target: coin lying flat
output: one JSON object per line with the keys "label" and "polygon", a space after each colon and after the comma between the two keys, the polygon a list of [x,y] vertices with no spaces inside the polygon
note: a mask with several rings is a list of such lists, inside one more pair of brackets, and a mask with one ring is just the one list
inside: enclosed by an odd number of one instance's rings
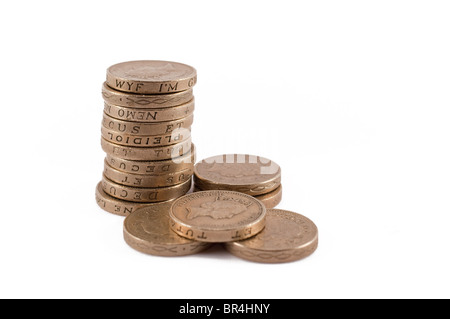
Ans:
{"label": "coin lying flat", "polygon": [[184,182],[192,177],[193,169],[191,168],[187,168],[184,170],[173,173],[153,174],[141,174],[127,173],[123,172],[111,167],[105,160],[104,167],[104,175],[110,180],[119,184],[128,186],[137,187],[162,187],[173,186]]}
{"label": "coin lying flat", "polygon": [[314,252],[318,245],[318,231],[316,226],[311,220],[304,216],[290,211],[275,209],[267,209],[266,226],[264,230],[255,236],[249,239],[228,243],[226,245],[227,250],[233,254],[244,259],[256,262],[267,263],[274,263],[289,262],[298,260],[308,256]]}
{"label": "coin lying flat", "polygon": [[139,187],[134,187],[121,185],[110,180],[104,175],[102,179],[102,189],[109,195],[118,199],[136,202],[149,203],[165,201],[185,195],[191,189],[191,178],[179,184],[173,186],[149,188]]}
{"label": "coin lying flat", "polygon": [[106,103],[129,108],[142,108],[146,109],[161,108],[168,108],[184,104],[192,100],[193,96],[193,90],[191,89],[176,93],[151,95],[127,93],[115,90],[108,86],[105,81],[102,87],[102,94],[103,98]]}
{"label": "coin lying flat", "polygon": [[137,122],[138,123],[148,123],[163,122],[170,121],[186,117],[193,114],[195,107],[194,98],[189,102],[178,106],[167,108],[143,109],[131,108],[104,103],[104,113],[108,115],[113,118],[121,120]]}
{"label": "coin lying flat", "polygon": [[254,196],[268,193],[280,186],[281,180],[281,169],[275,162],[258,156],[239,154],[229,154],[216,156],[204,159],[196,164],[194,170],[194,182],[197,187],[204,190],[230,190],[245,193]]}
{"label": "coin lying flat", "polygon": [[162,256],[181,256],[195,254],[209,247],[211,244],[190,240],[179,236],[170,230],[169,225],[169,218],[168,216],[171,203],[156,203],[137,210],[127,217],[124,222],[123,232],[126,243],[134,249],[147,254]]}
{"label": "coin lying flat", "polygon": [[193,169],[195,161],[195,147],[193,143],[191,145],[191,152],[185,154],[179,157],[173,159],[156,161],[134,161],[123,159],[116,157],[112,156],[108,154],[105,159],[108,164],[112,167],[116,169],[126,173],[139,174],[161,174],[165,173],[168,174],[183,171],[187,169]]}
{"label": "coin lying flat", "polygon": [[168,61],[144,60],[140,61],[132,61],[120,63],[110,66],[107,70],[106,82],[108,86],[118,91],[142,94],[160,94],[173,93],[187,90],[191,88],[196,84],[197,78],[197,74],[195,69],[188,65],[180,63]]}
{"label": "coin lying flat", "polygon": [[180,119],[169,121],[153,123],[139,123],[131,121],[126,121],[115,119],[104,113],[102,123],[103,127],[107,128],[114,131],[126,134],[139,135],[158,135],[169,134],[173,132],[178,129],[186,128],[190,128],[193,122],[193,114],[189,115],[186,117]]}
{"label": "coin lying flat", "polygon": [[254,197],[259,200],[264,204],[267,209],[276,207],[281,201],[282,197],[282,185],[279,186],[279,187],[272,191],[266,194],[255,196]]}
{"label": "coin lying flat", "polygon": [[117,215],[123,216],[127,216],[132,213],[138,209],[146,206],[151,204],[133,202],[125,201],[117,199],[105,193],[101,186],[101,182],[98,182],[96,189],[96,199],[98,206],[107,212]]}
{"label": "coin lying flat", "polygon": [[189,139],[191,135],[190,129],[182,129],[163,135],[155,135],[147,136],[125,134],[115,131],[109,129],[102,126],[101,129],[101,134],[103,138],[113,143],[125,146],[142,147],[153,147],[173,145]]}
{"label": "coin lying flat", "polygon": [[257,234],[264,228],[266,209],[263,204],[251,196],[241,193],[230,191],[212,190],[214,191],[205,191],[188,194],[174,201],[173,205],[170,211],[170,228],[180,236],[187,238],[205,242],[226,242],[248,238]]}
{"label": "coin lying flat", "polygon": [[[262,202],[267,209],[276,207],[281,201],[282,199],[282,185],[279,186],[279,187],[272,191],[266,194],[254,196],[252,196]],[[203,191],[202,189],[198,188],[197,184],[192,191],[195,192]]]}
{"label": "coin lying flat", "polygon": [[125,159],[129,160],[144,161],[152,161],[174,159],[187,153],[191,150],[191,138],[177,144],[167,146],[155,147],[136,147],[124,146],[120,145],[110,142],[103,138],[101,138],[101,145],[104,152],[108,154],[116,157]]}

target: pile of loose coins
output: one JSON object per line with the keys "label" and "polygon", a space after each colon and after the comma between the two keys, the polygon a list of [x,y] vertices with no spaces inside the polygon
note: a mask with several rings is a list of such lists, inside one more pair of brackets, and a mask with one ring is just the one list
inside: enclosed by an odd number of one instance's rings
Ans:
{"label": "pile of loose coins", "polygon": [[120,215],[127,215],[136,209],[157,202],[171,201],[185,194],[190,190],[195,159],[195,149],[190,136],[193,120],[194,100],[192,87],[196,84],[196,70],[192,67],[184,64],[164,61],[132,61],[113,65],[107,69],[106,81],[103,85],[104,110],[101,131],[101,145],[106,154],[102,181],[97,186],[96,195],[98,204],[105,210]]}
{"label": "pile of loose coins", "polygon": [[[114,65],[108,69],[107,80],[103,86],[105,105],[102,132],[102,148],[107,153],[103,178],[96,188],[97,204],[108,212],[126,216],[123,228],[123,236],[128,245],[143,253],[159,256],[184,256],[201,252],[215,243],[223,244],[231,254],[250,261],[265,263],[291,262],[308,256],[316,250],[318,243],[318,231],[316,226],[308,217],[289,211],[273,208],[281,202],[281,170],[279,165],[263,157],[240,154],[227,154],[207,158],[195,164],[195,150],[190,138],[190,129],[194,107],[192,87],[196,82],[196,72],[194,68],[179,63],[162,61],[132,61]],[[189,191],[193,179],[195,185],[193,193]]]}

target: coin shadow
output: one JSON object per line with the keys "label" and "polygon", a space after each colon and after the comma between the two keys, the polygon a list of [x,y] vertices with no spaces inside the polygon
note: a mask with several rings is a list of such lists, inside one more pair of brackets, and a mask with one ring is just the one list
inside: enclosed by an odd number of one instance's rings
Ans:
{"label": "coin shadow", "polygon": [[226,250],[223,244],[221,244],[215,243],[217,244],[212,244],[209,248],[203,251],[196,254],[197,257],[212,259],[228,260],[235,259],[235,257]]}

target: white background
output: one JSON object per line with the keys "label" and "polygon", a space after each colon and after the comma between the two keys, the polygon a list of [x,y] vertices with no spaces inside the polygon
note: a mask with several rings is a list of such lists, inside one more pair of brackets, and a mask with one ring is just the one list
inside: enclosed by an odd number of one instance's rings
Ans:
{"label": "white background", "polygon": [[[450,298],[450,236],[450,4],[442,1],[134,1],[4,1],[0,4],[1,168],[0,298]],[[95,204],[94,191],[102,172],[104,154],[99,144],[102,109],[101,87],[108,65],[135,59],[158,59],[176,61],[194,66],[198,73],[193,139],[198,149],[198,159],[225,153],[248,153],[268,157],[282,166],[284,193],[280,208],[302,213],[314,221],[319,229],[319,248],[313,255],[296,263],[273,265],[256,264],[240,260],[218,247],[194,257],[164,258],[140,254],[126,245],[122,236],[123,218],[104,212]]]}

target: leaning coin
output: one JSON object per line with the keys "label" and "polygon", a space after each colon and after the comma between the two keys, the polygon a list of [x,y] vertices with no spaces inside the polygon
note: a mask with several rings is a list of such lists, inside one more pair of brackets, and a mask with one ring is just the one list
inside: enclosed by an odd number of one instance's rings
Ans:
{"label": "leaning coin", "polygon": [[171,203],[163,202],[165,203],[156,203],[137,210],[126,218],[124,222],[123,232],[126,243],[135,250],[148,254],[160,256],[183,256],[197,253],[209,247],[210,244],[187,239],[179,236],[170,230],[169,225],[169,218],[168,216]]}
{"label": "leaning coin", "polygon": [[261,233],[249,239],[226,244],[226,249],[233,254],[244,259],[256,262],[267,263],[274,263],[289,262],[298,260],[308,256],[314,252],[318,245],[318,231],[316,226],[311,220],[306,217],[296,213],[288,211],[276,209],[268,209],[266,219],[266,227]]}
{"label": "leaning coin", "polygon": [[154,123],[139,123],[130,121],[126,121],[115,119],[104,113],[103,118],[102,125],[107,129],[125,134],[138,135],[158,135],[169,134],[173,132],[178,129],[186,129],[190,128],[193,122],[193,114],[189,115],[186,117],[179,119],[170,121]]}
{"label": "leaning coin", "polygon": [[146,188],[140,187],[134,187],[121,185],[110,180],[104,175],[102,181],[102,189],[109,195],[116,198],[128,201],[149,203],[152,202],[158,202],[165,201],[183,196],[191,189],[191,178],[182,183],[173,186],[165,187]]}
{"label": "leaning coin", "polygon": [[135,161],[123,159],[107,154],[105,160],[112,167],[125,173],[140,174],[160,174],[164,173],[168,174],[183,171],[187,169],[193,169],[196,155],[194,143],[191,143],[191,151],[181,156],[172,159],[153,161]]}
{"label": "leaning coin", "polygon": [[160,94],[173,93],[187,90],[191,88],[196,84],[197,78],[197,74],[195,68],[185,64],[168,61],[142,60],[144,61],[132,61],[120,63],[110,66],[107,70],[106,82],[108,86],[118,91],[142,94]]}
{"label": "leaning coin", "polygon": [[194,182],[197,187],[204,190],[230,190],[245,193],[254,196],[268,193],[280,186],[281,180],[281,169],[276,163],[268,159],[259,156],[239,154],[229,154],[216,156],[204,159],[196,164],[194,170]]}
{"label": "leaning coin", "polygon": [[257,234],[264,228],[266,209],[263,204],[251,196],[241,193],[229,191],[222,191],[214,190],[191,193],[178,199],[174,202],[170,211],[170,228],[180,236],[187,238],[205,242],[226,242],[248,238]]}
{"label": "leaning coin", "polygon": [[189,102],[181,105],[168,108],[143,109],[131,108],[104,103],[104,112],[113,118],[129,121],[144,123],[161,122],[170,121],[178,119],[183,118],[192,114],[195,108],[194,98]]}
{"label": "leaning coin", "polygon": [[123,216],[127,216],[132,213],[138,209],[146,206],[151,204],[133,202],[120,200],[113,197],[104,192],[102,188],[101,182],[98,182],[96,189],[96,199],[98,206],[107,212],[117,215]]}
{"label": "leaning coin", "polygon": [[111,167],[105,160],[103,174],[110,180],[119,184],[127,186],[136,187],[162,187],[173,186],[184,182],[192,177],[193,170],[192,168],[188,168],[184,170],[173,173],[153,174],[140,174],[126,173]]}
{"label": "leaning coin", "polygon": [[111,88],[105,82],[102,87],[102,95],[105,102],[109,104],[131,108],[142,108],[146,109],[163,108],[169,108],[184,104],[192,100],[193,96],[193,90],[189,89],[181,92],[166,94],[157,94],[151,95],[141,94],[125,93]]}
{"label": "leaning coin", "polygon": [[125,159],[129,160],[144,161],[149,161],[164,160],[173,159],[183,155],[184,154],[189,152],[191,148],[191,138],[177,144],[167,146],[155,147],[136,147],[124,146],[112,143],[101,137],[101,145],[104,152],[108,154],[116,157]]}

